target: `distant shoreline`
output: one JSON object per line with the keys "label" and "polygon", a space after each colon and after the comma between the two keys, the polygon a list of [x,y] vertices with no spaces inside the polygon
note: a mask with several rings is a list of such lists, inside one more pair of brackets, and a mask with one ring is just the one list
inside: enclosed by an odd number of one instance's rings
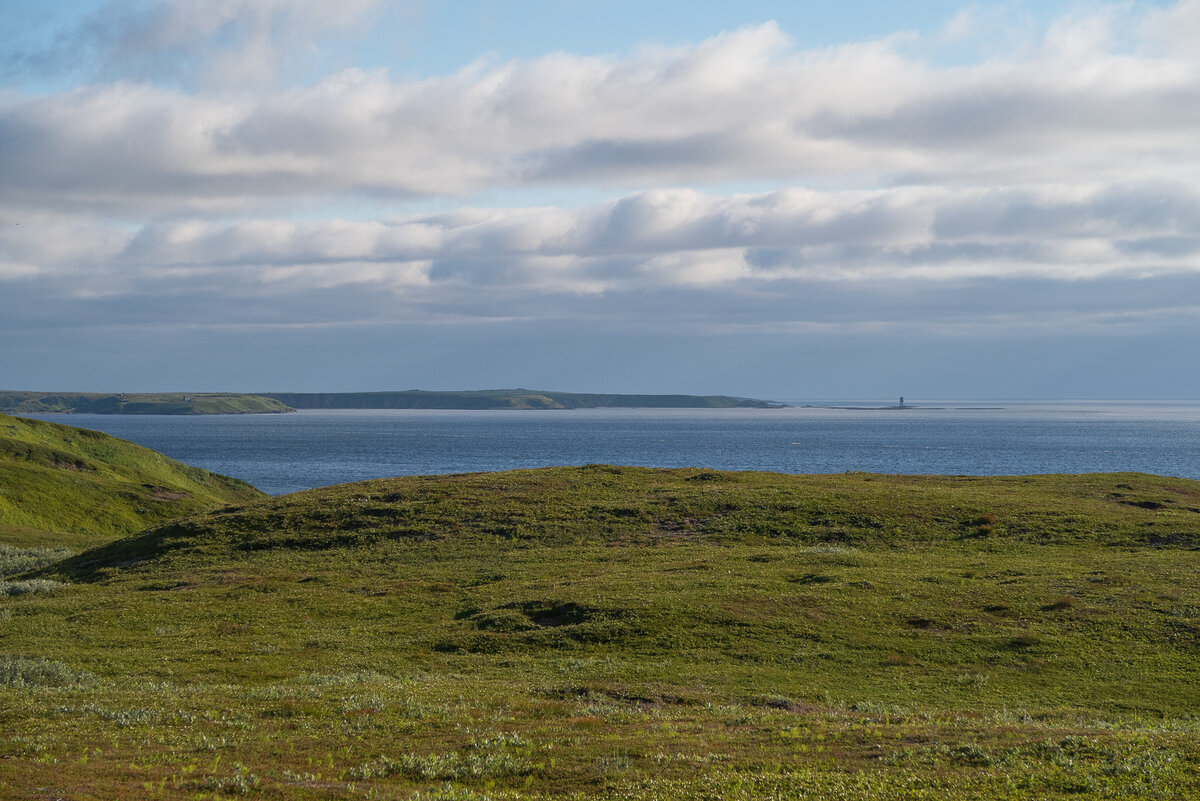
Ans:
{"label": "distant shoreline", "polygon": [[859,411],[907,411],[912,410],[931,411],[947,410],[976,411],[1001,411],[1007,407],[998,406],[981,406],[959,407],[935,406],[924,406],[908,404],[901,406],[897,405],[879,406],[860,406],[805,404],[796,408]]}
{"label": "distant shoreline", "polygon": [[554,410],[608,408],[783,408],[787,404],[751,398],[719,395],[690,395],[674,394],[660,395],[638,394],[576,393],[522,389],[455,391],[436,391],[416,390],[352,393],[259,393],[264,397],[273,399],[295,409],[417,409],[478,410]]}
{"label": "distant shoreline", "polygon": [[962,411],[1003,411],[1009,407],[1003,406],[930,406],[904,403],[904,405],[894,404],[879,406],[833,404],[806,403],[802,404],[787,404],[792,408],[840,410],[853,411],[907,411],[911,410],[926,411],[943,411],[947,410]]}
{"label": "distant shoreline", "polygon": [[147,415],[279,414],[304,409],[346,409],[547,410],[607,408],[719,409],[740,408],[786,408],[788,404],[751,398],[717,395],[657,395],[578,393],[520,389],[466,391],[429,391],[421,390],[339,393],[104,393],[0,391],[0,412],[13,414],[32,413]]}
{"label": "distant shoreline", "polygon": [[0,413],[15,414],[96,414],[125,415],[193,415],[276,414],[293,412],[293,409],[276,400],[253,394],[212,392],[202,393],[112,393],[0,391]]}

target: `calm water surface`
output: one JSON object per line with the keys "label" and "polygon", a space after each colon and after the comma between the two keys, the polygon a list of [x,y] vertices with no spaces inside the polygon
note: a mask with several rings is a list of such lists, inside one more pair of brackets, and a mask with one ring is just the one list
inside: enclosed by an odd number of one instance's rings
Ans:
{"label": "calm water surface", "polygon": [[272,494],[384,476],[450,473],[592,463],[817,473],[853,470],[892,473],[980,475],[1138,471],[1200,479],[1200,403],[1087,403],[926,404],[908,409],[789,408],[772,410],[669,410],[615,409],[554,411],[316,410],[284,415],[179,416],[37,415],[45,419],[101,430],[163,452],[186,463],[241,478]]}

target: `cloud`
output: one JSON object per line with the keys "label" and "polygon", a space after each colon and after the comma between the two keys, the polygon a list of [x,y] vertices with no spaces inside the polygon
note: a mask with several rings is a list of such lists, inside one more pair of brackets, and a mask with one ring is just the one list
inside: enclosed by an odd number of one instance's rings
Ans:
{"label": "cloud", "polygon": [[[483,59],[452,74],[417,80],[357,69],[338,70],[311,84],[271,84],[283,64],[331,29],[363,19],[371,4],[225,0],[120,6],[127,14],[93,35],[117,78],[60,92],[0,96],[0,331],[173,327],[379,331],[381,326],[571,326],[670,336],[937,336],[1172,331],[1194,327],[1194,298],[1200,293],[1200,60],[1179,36],[1200,18],[1196,0],[1138,14],[1113,7],[1061,20],[1047,31],[973,63],[943,67],[923,57],[921,40],[897,37],[806,51],[772,23],[731,31],[685,48],[644,47],[624,55],[585,57],[566,53],[500,63]],[[991,24],[978,14],[962,16],[939,36],[960,43]],[[606,199],[575,207],[539,205],[556,187]],[[432,196],[457,209],[423,214],[407,203]],[[240,69],[260,91],[245,93],[225,78]],[[347,219],[349,209],[380,209],[373,219]],[[206,8],[213,14],[201,25],[186,23]]]}
{"label": "cloud", "polygon": [[[1200,178],[1200,62],[1170,36],[1196,21],[1196,2],[1186,2],[1130,21],[1107,12],[1068,18],[1052,26],[1036,46],[968,66],[936,67],[918,57],[908,39],[885,39],[814,50],[797,49],[773,22],[722,34],[690,47],[641,49],[625,56],[586,57],[560,53],[535,59],[473,64],[456,73],[423,80],[397,80],[382,71],[343,70],[313,84],[249,96],[217,89],[187,91],[126,80],[41,96],[10,95],[0,102],[0,168],[6,176],[0,202],[131,215],[232,212],[284,203],[322,204],[349,195],[398,199],[435,196],[468,197],[481,190],[579,184],[632,188],[769,179],[871,188],[896,183],[968,186]],[[219,2],[189,44],[176,41],[209,3],[157,4],[121,30],[119,51],[131,53],[201,52],[227,34],[240,42],[259,41],[265,29],[311,28],[360,17],[367,3]],[[1119,22],[1135,41],[1111,34]],[[253,78],[256,68],[240,64],[235,71]]]}
{"label": "cloud", "polygon": [[1131,320],[1146,326],[1155,307],[1176,322],[1180,294],[1167,286],[1193,287],[1200,278],[1200,192],[1190,185],[1174,183],[1091,187],[1016,187],[997,189],[918,187],[824,192],[795,188],[760,194],[716,195],[690,190],[651,190],[576,210],[554,208],[476,209],[368,221],[251,219],[227,222],[199,219],[153,221],[135,230],[95,223],[75,229],[72,217],[40,216],[0,234],[4,264],[38,266],[0,270],[0,281],[21,307],[34,309],[65,297],[90,309],[78,319],[137,306],[138,317],[183,323],[216,320],[242,325],[301,320],[331,324],[386,321],[596,318],[666,326],[704,324],[712,328],[786,321],[790,331],[805,324],[967,325],[1015,325],[1015,319],[1121,319],[1125,311],[1141,310]]}
{"label": "cloud", "polygon": [[[1124,271],[1141,264],[1131,254],[1141,251],[1157,256],[1189,255],[1187,244],[1200,224],[1200,193],[1180,182],[1096,187],[1014,187],[1003,189],[916,188],[819,192],[796,187],[763,194],[711,195],[692,190],[650,190],[586,208],[461,209],[451,213],[370,221],[329,220],[298,222],[264,219],[225,223],[194,220],[146,224],[110,257],[131,264],[172,266],[314,264],[353,261],[475,261],[484,263],[513,259],[624,257],[647,260],[672,253],[739,250],[761,252],[822,254],[828,276],[847,266],[868,263],[898,272],[918,262],[944,263],[954,252],[969,261],[973,252],[986,253],[984,271],[998,253],[1022,254],[1030,272],[1061,277],[1075,268],[1062,253],[1081,243],[1100,243],[1108,254],[1094,266],[1105,271]],[[764,269],[779,271],[814,263],[813,257],[790,263],[777,257],[764,261]],[[1156,261],[1157,271],[1168,272],[1198,268],[1186,259]]]}
{"label": "cloud", "polygon": [[41,270],[35,265],[9,262],[0,262],[0,281],[37,275]]}
{"label": "cloud", "polygon": [[1150,47],[1167,48],[1178,58],[1191,60],[1193,63],[1200,60],[1195,44],[1200,38],[1200,0],[1181,0],[1168,6],[1150,11],[1140,23],[1140,34]]}

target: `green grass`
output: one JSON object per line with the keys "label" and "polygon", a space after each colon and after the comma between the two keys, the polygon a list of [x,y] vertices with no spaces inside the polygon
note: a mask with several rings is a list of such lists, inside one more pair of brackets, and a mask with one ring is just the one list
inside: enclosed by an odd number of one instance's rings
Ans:
{"label": "green grass", "polygon": [[789,476],[767,473],[670,470],[592,465],[582,467],[378,480],[295,493],[264,504],[227,510],[213,517],[188,521],[112,546],[120,556],[213,547],[241,552],[277,548],[315,549],[372,545],[381,541],[434,540],[555,546],[573,544],[758,543],[872,545],[953,542],[1200,546],[1200,482],[1136,474],[993,477],[921,477],[862,474]]}
{"label": "green grass", "polygon": [[38,792],[77,797],[740,799],[1178,798],[1200,795],[1200,552],[1200,483],[1133,474],[969,479],[864,475],[807,476],[593,467],[365,482],[258,501],[177,522],[5,580],[61,582],[65,587],[0,597],[0,785],[15,798]]}
{"label": "green grass", "polygon": [[[156,452],[98,432],[36,420],[0,415],[0,545],[23,547],[56,547],[80,550],[157,525],[177,517],[263,497],[246,483],[176,462]],[[0,550],[0,568],[8,557]]]}

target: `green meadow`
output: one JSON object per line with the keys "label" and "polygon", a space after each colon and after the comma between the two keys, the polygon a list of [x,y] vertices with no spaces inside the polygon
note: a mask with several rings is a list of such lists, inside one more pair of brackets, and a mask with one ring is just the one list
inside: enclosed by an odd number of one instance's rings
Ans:
{"label": "green meadow", "polygon": [[855,474],[804,476],[594,466],[379,480],[270,498],[241,498],[73,553],[49,540],[7,540],[0,563],[0,793],[8,798],[765,799],[1182,798],[1200,794],[1200,482],[1136,474],[978,478]]}
{"label": "green meadow", "polygon": [[218,475],[174,461],[157,452],[99,432],[0,414],[0,545],[62,547],[80,550],[192,513],[211,510],[230,503],[263,497],[262,493],[242,481]]}

